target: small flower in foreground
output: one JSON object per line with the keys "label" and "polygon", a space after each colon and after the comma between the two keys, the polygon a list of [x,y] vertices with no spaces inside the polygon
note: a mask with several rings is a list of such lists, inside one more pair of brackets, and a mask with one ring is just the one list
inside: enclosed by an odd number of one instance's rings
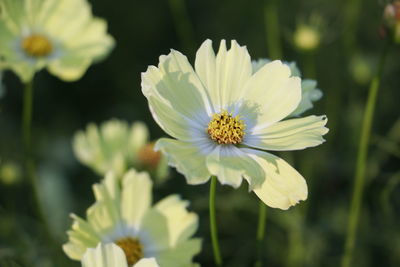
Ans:
{"label": "small flower in foreground", "polygon": [[[301,82],[302,96],[301,101],[297,108],[288,116],[291,117],[298,116],[313,107],[313,102],[318,101],[322,97],[322,93],[317,87],[317,83],[315,80],[307,79],[303,79]],[[264,58],[256,61],[252,61],[252,65],[253,73],[255,73],[260,69],[266,64],[271,62],[271,60]],[[301,77],[301,73],[295,62],[284,62],[284,64],[288,65],[291,71],[292,76]]]}
{"label": "small flower in foreground", "polygon": [[325,140],[321,137],[329,131],[324,127],[327,121],[326,116],[311,116],[281,121],[292,113],[298,106],[301,101],[301,78],[291,76],[290,68],[278,60],[269,63],[253,74],[251,60],[246,48],[238,45],[236,41],[232,41],[231,48],[227,50],[225,40],[221,41],[218,55],[214,54],[211,41],[207,39],[197,52],[194,70],[185,56],[173,49],[168,56],[161,56],[158,67],[150,66],[142,76],[142,90],[148,101],[153,117],[163,130],[176,139],[163,138],[156,142],[156,147],[168,156],[169,163],[185,176],[189,184],[199,184],[207,182],[212,175],[216,175],[221,183],[230,185],[236,188],[240,186],[243,178],[248,181],[250,188],[269,206],[283,209],[287,209],[299,201],[307,199],[307,186],[303,177],[283,160],[262,150],[298,150],[319,145]]}
{"label": "small flower in foreground", "polygon": [[47,68],[53,74],[66,81],[71,81],[79,79],[93,62],[105,57],[114,45],[114,39],[106,33],[107,27],[105,20],[93,18],[89,3],[85,0],[1,0],[0,5],[0,55],[7,63],[8,67],[18,74],[23,82],[29,82],[35,73],[43,68]]}
{"label": "small flower in foreground", "polygon": [[[82,259],[82,267],[128,267],[128,266],[124,252],[121,248],[116,245],[112,243],[106,244],[99,243],[99,245],[95,248],[89,248],[85,253]],[[148,259],[142,259],[132,266],[136,267],[159,267],[159,266],[153,257]]]}
{"label": "small flower in foreground", "polygon": [[149,133],[145,124],[141,122],[136,122],[130,125],[127,122],[116,119],[112,119],[103,123],[99,127],[92,123],[87,126],[86,131],[78,131],[75,135],[73,141],[73,146],[74,152],[79,161],[96,171],[98,174],[103,175],[112,170],[117,176],[121,176],[126,170],[132,167],[138,170],[143,170],[147,171],[158,181],[163,181],[168,176],[169,171],[166,158],[162,156],[160,152],[154,151],[154,143],[149,141]]}
{"label": "small flower in foreground", "polygon": [[138,173],[133,170],[129,170],[120,181],[111,171],[100,184],[95,184],[93,188],[97,202],[87,210],[87,221],[75,215],[71,215],[74,220],[72,230],[68,231],[69,242],[63,246],[65,252],[71,259],[81,260],[87,248],[95,248],[99,242],[107,244],[112,243],[116,244],[124,251],[128,265],[132,266],[144,258],[155,258],[159,265],[167,267],[192,266],[192,257],[199,252],[201,247],[201,240],[191,237],[198,228],[198,216],[194,213],[187,211],[188,202],[182,200],[176,195],[169,196],[158,202],[155,206],[151,207],[152,197],[151,189],[152,183],[147,173]]}

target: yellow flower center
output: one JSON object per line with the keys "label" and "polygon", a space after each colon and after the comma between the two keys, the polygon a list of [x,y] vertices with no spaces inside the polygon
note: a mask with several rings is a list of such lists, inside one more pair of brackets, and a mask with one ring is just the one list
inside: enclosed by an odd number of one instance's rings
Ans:
{"label": "yellow flower center", "polygon": [[233,117],[232,114],[228,112],[224,110],[218,114],[214,114],[212,119],[208,125],[207,131],[211,139],[220,144],[239,144],[243,141],[245,126],[244,122],[240,118],[239,116]]}
{"label": "yellow flower center", "polygon": [[126,238],[122,238],[115,241],[115,244],[119,246],[124,251],[128,265],[131,266],[139,261],[144,256],[143,251],[143,247],[141,243],[140,243],[138,239],[129,237],[124,237]]}
{"label": "yellow flower center", "polygon": [[38,34],[33,34],[29,36],[24,38],[21,43],[22,48],[27,55],[33,57],[44,57],[48,55],[53,51],[53,47],[49,39],[46,37],[42,35]]}
{"label": "yellow flower center", "polygon": [[154,151],[154,143],[151,143],[147,144],[139,150],[138,154],[138,158],[143,167],[154,169],[157,167],[159,162],[161,158],[161,153],[158,151]]}

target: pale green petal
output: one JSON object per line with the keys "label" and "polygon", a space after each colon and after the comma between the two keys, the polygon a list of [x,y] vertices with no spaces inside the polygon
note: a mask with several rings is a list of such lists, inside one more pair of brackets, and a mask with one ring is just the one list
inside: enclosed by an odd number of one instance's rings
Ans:
{"label": "pale green petal", "polygon": [[[0,3],[1,17],[2,21],[0,21],[0,24],[6,24],[9,29],[13,32],[15,33],[19,33],[21,29],[21,24],[24,20],[24,0],[2,0]],[[1,33],[3,34],[3,30]]]}
{"label": "pale green petal", "polygon": [[241,46],[234,40],[231,41],[231,46],[229,50],[227,50],[225,39],[221,41],[217,57],[212,48],[212,43],[210,40],[206,40],[202,45],[197,52],[195,65],[196,71],[205,87],[210,98],[215,112],[219,112],[223,109],[227,109],[231,105],[236,103],[240,99],[243,94],[243,88],[245,84],[251,76],[251,61],[246,46]]}
{"label": "pale green petal", "polygon": [[51,62],[48,67],[49,72],[56,76],[65,81],[72,81],[79,80],[85,73],[87,69],[91,64],[92,62],[90,58],[83,58],[66,56],[58,60]]}
{"label": "pale green petal", "polygon": [[268,153],[256,150],[248,149],[244,149],[245,153],[252,154],[254,159],[257,161],[264,170],[266,177],[264,182],[260,187],[253,190],[260,199],[267,205],[271,207],[286,210],[290,207],[296,205],[301,200],[305,200],[308,194],[307,185],[303,177],[293,168],[290,165],[280,158]]}
{"label": "pale green petal", "polygon": [[291,117],[300,115],[313,107],[313,102],[317,101],[318,100],[322,97],[322,92],[318,89],[316,88],[317,84],[317,82],[313,80],[312,80],[304,79],[306,80],[302,80],[302,98],[300,103],[296,109],[292,112]]}
{"label": "pale green petal", "polygon": [[189,239],[196,231],[198,227],[198,217],[195,213],[187,211],[188,201],[181,200],[180,196],[174,195],[170,195],[157,203],[155,206],[156,209],[164,215],[167,219],[168,226],[170,237],[170,246],[174,247],[180,243],[185,241]]}
{"label": "pale green petal", "polygon": [[67,232],[68,233],[69,241],[68,243],[63,245],[63,250],[71,259],[80,260],[87,247],[95,247],[99,241],[100,242],[101,238],[95,230],[90,224],[79,217],[73,214],[71,216],[74,221],[72,225],[72,230]]}
{"label": "pale green petal", "polygon": [[192,258],[201,251],[201,239],[192,239],[185,242],[181,243],[177,246],[168,250],[163,251],[157,255],[157,260],[160,266],[167,267],[193,267]]}
{"label": "pale green petal", "polygon": [[216,57],[213,49],[211,40],[207,39],[201,46],[198,50],[196,54],[195,67],[196,72],[203,84],[205,89],[206,89],[214,112],[215,112],[215,108],[222,106],[220,102],[219,92],[218,85],[218,78],[216,72]]}
{"label": "pale green petal", "polygon": [[255,73],[262,68],[262,67],[271,62],[271,60],[267,58],[261,58],[257,60],[252,60],[252,71],[253,75]]}
{"label": "pale green petal", "polygon": [[152,182],[148,174],[144,172],[138,173],[134,170],[130,170],[129,172],[124,175],[122,182],[122,187],[121,208],[122,218],[127,224],[135,226],[138,229],[144,213],[149,209],[152,201]]}
{"label": "pale green petal", "polygon": [[161,150],[168,159],[169,165],[177,168],[177,171],[184,175],[186,179],[189,184],[202,184],[208,181],[211,175],[207,169],[205,159],[207,154],[213,150],[213,145],[205,143],[201,147],[200,145],[197,147],[191,143],[170,139],[165,138],[161,138],[156,142],[155,149],[157,150]]}
{"label": "pale green petal", "polygon": [[143,247],[144,251],[144,255],[157,255],[161,251],[168,249],[170,246],[170,236],[168,223],[168,219],[158,210],[153,208],[146,211],[143,217],[141,226],[140,230],[138,234],[141,241],[144,242]]}
{"label": "pale green petal", "polygon": [[261,128],[272,124],[281,120],[293,112],[300,102],[301,98],[301,80],[297,77],[290,77],[291,74],[288,66],[279,61],[274,61],[267,64],[254,74],[246,84],[243,90],[245,93],[243,97],[244,99],[243,111],[248,110],[252,110],[252,112],[242,115],[251,118],[256,121],[257,128]]}
{"label": "pale green petal", "polygon": [[[158,68],[151,66],[142,75],[142,90],[148,101],[150,97],[158,98],[159,102],[165,103],[165,107],[169,109],[174,110],[187,120],[193,120],[200,124],[207,123],[208,115],[211,114],[211,108],[204,88],[186,57],[177,51],[172,50],[170,54],[166,56],[161,56]],[[154,113],[159,117],[161,111],[158,107],[153,105],[152,101],[149,101]]]}
{"label": "pale green petal", "polygon": [[[135,265],[134,263],[133,267],[159,267],[159,266],[155,258],[146,258],[139,260]],[[118,267],[120,266],[115,266]]]}
{"label": "pale green petal", "polygon": [[265,150],[279,150],[277,151],[298,150],[316,146],[324,142],[323,136],[329,131],[325,126],[327,122],[327,116],[312,116],[308,116],[308,117],[292,119],[278,122],[266,128],[255,131],[247,135],[243,143],[249,146]]}
{"label": "pale green petal", "polygon": [[232,145],[219,145],[214,150],[206,159],[206,165],[211,174],[217,176],[221,184],[225,184],[233,186],[234,188],[238,188],[241,184],[243,177],[248,181],[250,190],[261,185],[265,178],[265,174],[256,161],[243,152],[238,148]]}
{"label": "pale green petal", "polygon": [[[126,260],[125,255],[122,249],[112,243],[108,244],[102,244],[100,243],[95,249],[89,248],[86,252],[82,260],[82,267],[128,267]],[[156,265],[142,265],[145,266],[158,266]]]}
{"label": "pale green petal", "polygon": [[149,142],[149,131],[147,127],[144,123],[140,122],[136,122],[132,124],[128,140],[128,145],[127,145],[129,149],[128,154],[131,161],[137,164],[137,154],[141,148]]}

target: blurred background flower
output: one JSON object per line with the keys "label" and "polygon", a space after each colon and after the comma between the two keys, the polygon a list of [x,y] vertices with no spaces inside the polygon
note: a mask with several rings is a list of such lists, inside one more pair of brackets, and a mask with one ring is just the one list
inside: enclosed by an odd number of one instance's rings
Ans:
{"label": "blurred background flower", "polygon": [[1,0],[0,5],[1,12],[0,21],[0,55],[7,63],[7,67],[15,71],[24,83],[31,80],[35,73],[43,68],[47,68],[54,75],[61,79],[70,81],[79,79],[93,62],[104,58],[115,44],[113,38],[107,34],[107,25],[105,20],[93,17],[89,3],[85,0]]}
{"label": "blurred background flower", "polygon": [[81,163],[91,168],[101,176],[105,175],[108,171],[112,171],[119,177],[130,168],[134,168],[138,170],[144,170],[150,173],[152,178],[159,183],[164,182],[168,175],[169,171],[166,160],[159,152],[154,151],[154,143],[149,140],[149,132],[147,126],[141,122],[135,122],[131,124],[121,120],[116,119],[112,119],[102,123],[99,127],[92,123],[87,126],[85,131],[79,131],[74,135],[73,143],[74,153]]}

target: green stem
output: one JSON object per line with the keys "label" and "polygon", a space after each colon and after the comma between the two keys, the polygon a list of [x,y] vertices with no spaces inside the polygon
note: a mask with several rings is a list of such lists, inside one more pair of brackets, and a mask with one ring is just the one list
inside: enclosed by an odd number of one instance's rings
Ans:
{"label": "green stem", "polygon": [[212,243],[215,262],[216,266],[222,266],[222,259],[221,257],[219,243],[218,238],[218,234],[216,220],[215,201],[216,193],[217,177],[212,175],[211,179],[210,188],[209,203],[210,225],[210,231]]}
{"label": "green stem", "polygon": [[33,98],[33,79],[26,83],[24,87],[23,104],[22,124],[24,151],[25,169],[26,175],[31,187],[32,191],[32,199],[35,211],[39,219],[43,226],[46,235],[49,241],[53,241],[51,237],[50,231],[47,222],[44,211],[42,207],[39,195],[39,190],[38,179],[35,173],[36,173],[33,157],[31,128],[32,128],[33,99]]}
{"label": "green stem", "polygon": [[355,174],[355,181],[353,189],[352,198],[348,223],[347,235],[345,244],[345,248],[341,264],[342,267],[350,267],[356,239],[357,228],[362,201],[365,180],[365,176],[369,142],[375,106],[376,104],[378,91],[385,61],[387,57],[388,49],[390,45],[390,41],[388,41],[383,50],[380,59],[377,72],[370,85],[366,107],[364,113],[362,125],[361,134],[358,151]]}
{"label": "green stem", "polygon": [[267,207],[263,201],[259,200],[259,214],[257,232],[256,238],[257,242],[257,260],[255,264],[255,267],[259,267],[263,266],[263,250],[262,252],[263,245],[265,238],[265,233],[267,214]]}
{"label": "green stem", "polygon": [[276,0],[265,0],[264,9],[264,15],[266,35],[268,51],[268,57],[272,60],[277,59],[281,59],[282,57],[281,42],[280,38],[278,13],[277,2]]}
{"label": "green stem", "polygon": [[176,30],[182,46],[191,52],[195,50],[196,46],[193,27],[189,18],[185,4],[185,0],[169,0],[169,3],[171,11],[172,12]]}

